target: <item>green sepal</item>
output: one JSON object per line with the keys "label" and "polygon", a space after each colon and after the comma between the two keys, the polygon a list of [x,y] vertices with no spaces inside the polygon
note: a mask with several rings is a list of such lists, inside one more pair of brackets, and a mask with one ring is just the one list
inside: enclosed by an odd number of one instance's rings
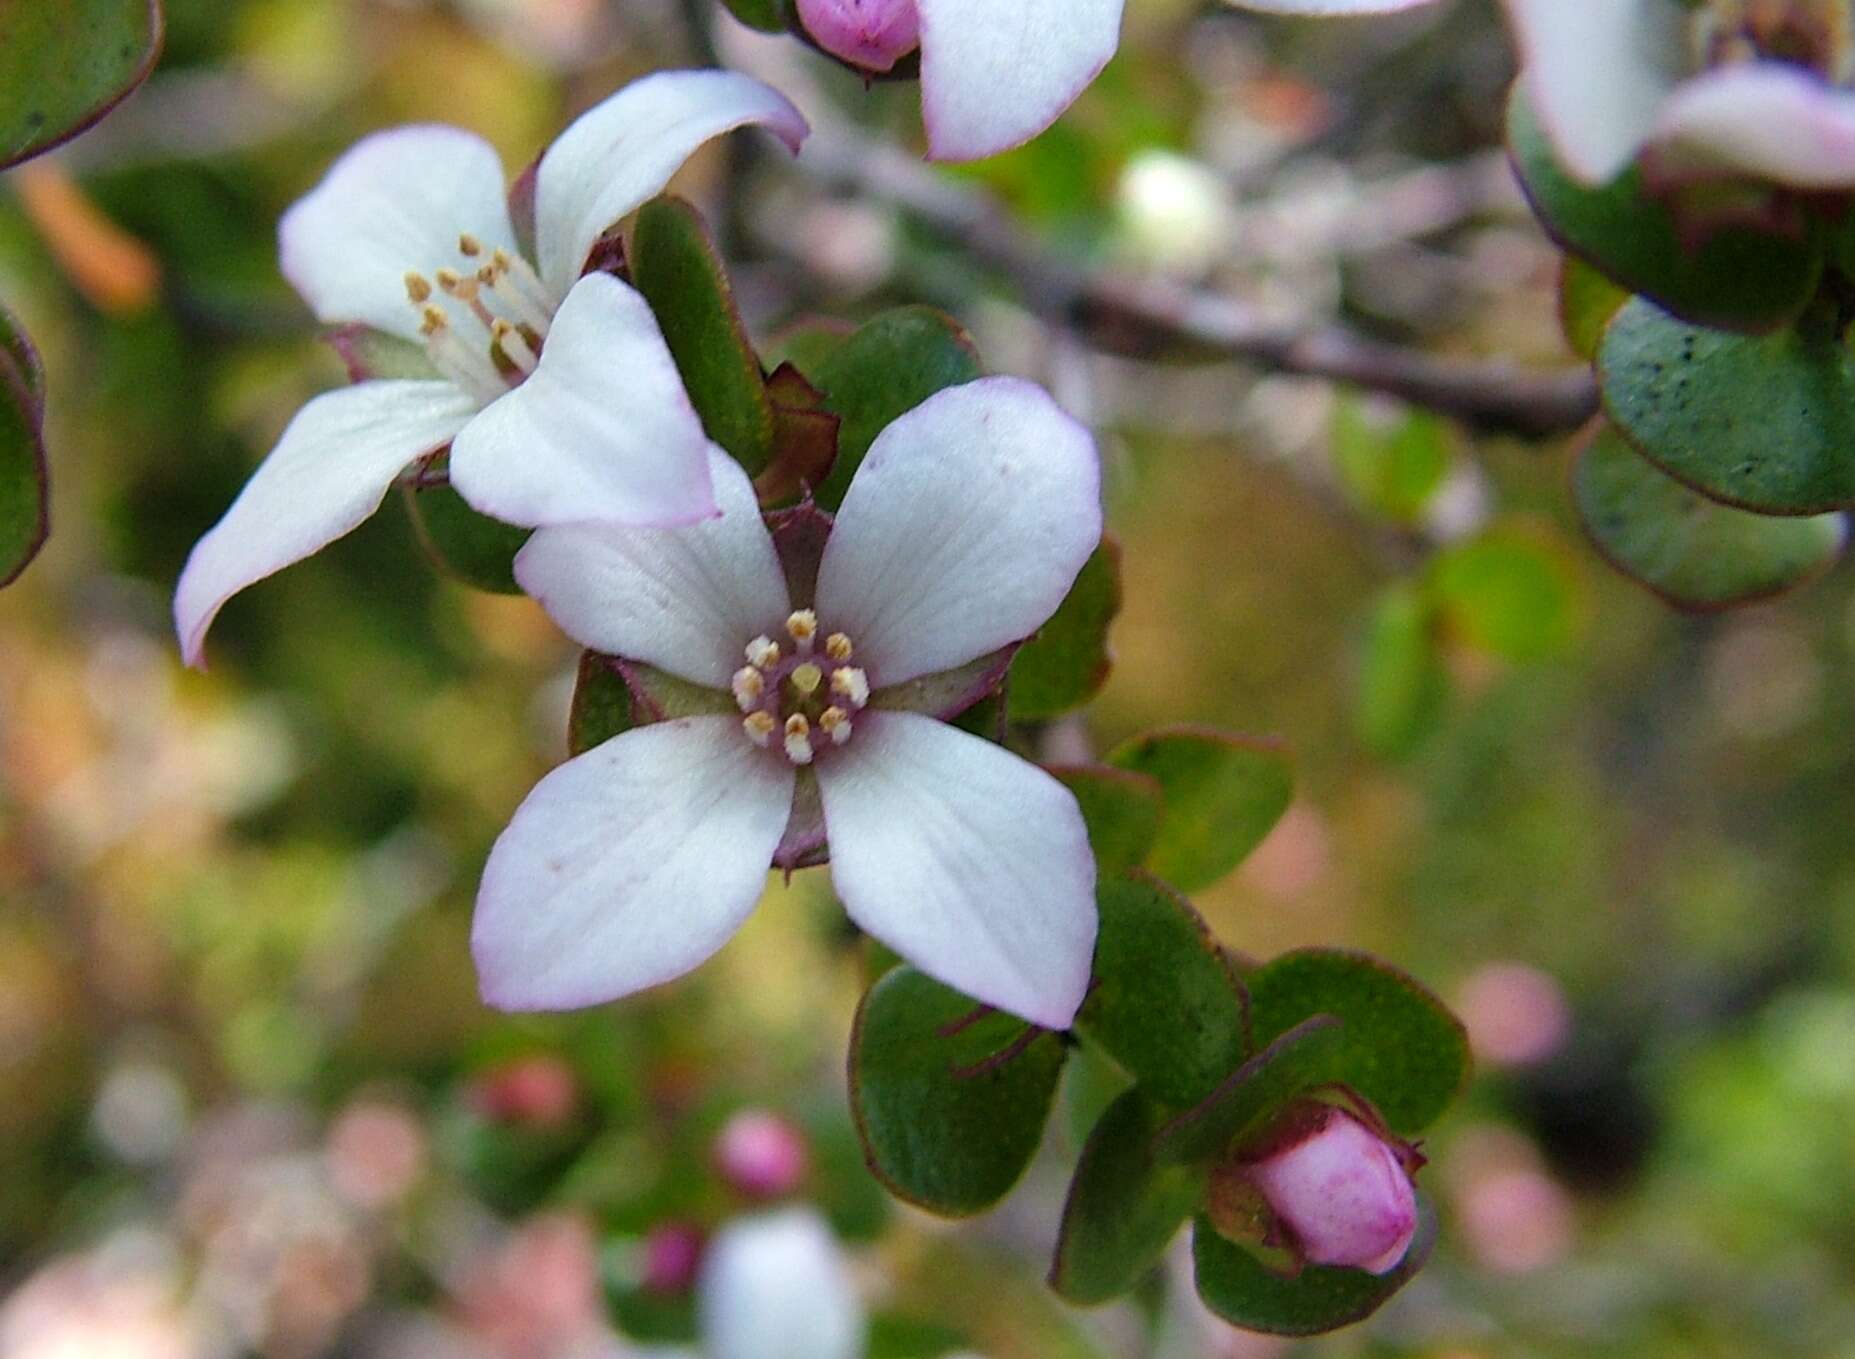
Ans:
{"label": "green sepal", "polygon": [[1145,866],[1185,892],[1207,887],[1237,867],[1272,829],[1290,803],[1293,773],[1285,747],[1273,740],[1240,736],[1208,728],[1180,727],[1163,729],[1129,740],[1108,755],[1108,764],[1153,776],[1163,786],[1165,814]]}
{"label": "green sepal", "polygon": [[1018,652],[1011,669],[1010,709],[1013,720],[1036,721],[1057,717],[1089,701],[1106,682],[1111,666],[1107,632],[1122,606],[1121,555],[1119,544],[1107,537],[1083,565],[1071,590],[1051,618]]}
{"label": "green sepal", "polygon": [[44,405],[43,375],[38,356],[27,335],[4,309],[0,309],[0,587],[13,582],[34,558],[49,535],[49,475],[43,435]]}
{"label": "green sepal", "polygon": [[146,78],[158,58],[163,32],[163,15],[159,0],[57,0],[56,4],[14,0],[0,6],[0,171],[52,148],[97,122]]}
{"label": "green sepal", "polygon": [[1156,841],[1163,814],[1164,792],[1158,780],[1149,775],[1103,765],[1047,766],[1048,772],[1062,782],[1077,799],[1101,876],[1105,876],[1128,870],[1144,862]]}
{"label": "green sepal", "polygon": [[465,584],[487,592],[505,594],[522,593],[513,573],[513,558],[527,542],[533,530],[510,525],[477,512],[449,485],[418,487],[402,482],[403,499],[421,548],[437,570]]}
{"label": "green sepal", "polygon": [[577,756],[636,726],[633,714],[633,699],[614,658],[587,649],[581,654],[569,717],[568,746],[570,755]]}

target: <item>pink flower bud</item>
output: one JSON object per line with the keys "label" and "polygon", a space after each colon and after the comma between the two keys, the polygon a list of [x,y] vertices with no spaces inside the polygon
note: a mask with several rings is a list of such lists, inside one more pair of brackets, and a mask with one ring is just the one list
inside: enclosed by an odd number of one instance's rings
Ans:
{"label": "pink flower bud", "polygon": [[798,14],[806,30],[822,49],[858,68],[873,72],[886,72],[919,44],[919,28],[915,0],[797,0]]}
{"label": "pink flower bud", "polygon": [[1402,1260],[1414,1237],[1417,1221],[1415,1194],[1405,1160],[1409,1150],[1391,1143],[1351,1113],[1330,1105],[1311,1103],[1296,1109],[1259,1155],[1246,1156],[1245,1174],[1267,1203],[1289,1243],[1308,1263],[1361,1268],[1375,1274],[1388,1273]]}
{"label": "pink flower bud", "polygon": [[704,1246],[704,1239],[699,1229],[688,1222],[669,1221],[654,1227],[644,1239],[640,1285],[646,1290],[661,1295],[684,1293],[694,1285]]}
{"label": "pink flower bud", "polygon": [[809,1158],[802,1134],[784,1120],[765,1111],[749,1110],[735,1115],[724,1125],[714,1144],[714,1158],[717,1171],[732,1188],[747,1197],[761,1199],[776,1198],[794,1191],[806,1173]]}
{"label": "pink flower bud", "polygon": [[572,1069],[556,1057],[539,1055],[518,1059],[479,1075],[465,1091],[466,1103],[482,1117],[495,1122],[540,1129],[558,1128],[570,1121],[578,1106],[578,1081]]}

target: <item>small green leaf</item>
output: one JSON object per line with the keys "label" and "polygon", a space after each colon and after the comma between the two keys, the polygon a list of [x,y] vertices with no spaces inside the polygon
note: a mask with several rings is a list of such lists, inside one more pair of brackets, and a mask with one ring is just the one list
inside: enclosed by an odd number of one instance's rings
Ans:
{"label": "small green leaf", "polygon": [[1581,626],[1581,595],[1575,562],[1560,542],[1519,523],[1493,526],[1473,540],[1446,548],[1430,561],[1427,586],[1442,620],[1455,635],[1485,652],[1515,662],[1536,661],[1566,652],[1574,642]]}
{"label": "small green leaf", "polygon": [[1098,885],[1099,931],[1094,963],[1094,984],[1075,1021],[1075,1031],[1119,1062],[1151,1096],[1179,1108],[1199,1102],[1243,1061],[1247,1044],[1244,993],[1229,963],[1201,917],[1185,899],[1148,876],[1105,877]]}
{"label": "small green leaf", "polygon": [[1515,86],[1508,113],[1508,140],[1517,173],[1540,221],[1562,246],[1629,291],[1653,297],[1668,309],[1700,323],[1747,331],[1771,330],[1799,317],[1814,295],[1822,270],[1821,247],[1740,224],[1723,225],[1697,244],[1686,238],[1668,207],[1645,190],[1640,170],[1633,167],[1607,185],[1592,189],[1576,182],[1557,165],[1550,145],[1522,92],[1523,81]]}
{"label": "small green leaf", "polygon": [[587,650],[581,656],[569,718],[568,743],[570,755],[577,756],[634,727],[633,701],[624,680],[612,658]]}
{"label": "small green leaf", "polygon": [[822,317],[805,317],[786,326],[764,340],[759,349],[763,365],[770,371],[788,362],[809,380],[858,328],[852,324],[836,318]]}
{"label": "small green leaf", "polygon": [[1106,681],[1111,665],[1107,632],[1122,605],[1120,548],[1112,539],[1105,539],[1082,568],[1067,597],[1040,631],[1020,649],[1011,669],[1010,709],[1013,719],[1032,721],[1054,718],[1090,700]]}
{"label": "small green leaf", "polygon": [[517,594],[522,591],[513,574],[513,560],[533,531],[494,520],[473,509],[450,486],[413,487],[402,482],[403,497],[421,547],[437,569],[469,586],[492,593]]}
{"label": "small green leaf", "polygon": [[1156,777],[1164,790],[1165,810],[1157,841],[1145,866],[1184,891],[1207,887],[1238,866],[1269,832],[1290,803],[1293,773],[1285,749],[1276,741],[1238,736],[1208,728],[1166,728],[1128,741],[1109,754],[1109,764]]}
{"label": "small green leaf", "polygon": [[1606,426],[1581,450],[1573,472],[1573,490],[1581,521],[1598,549],[1616,568],[1677,607],[1700,611],[1721,609],[1774,596],[1816,577],[1835,563],[1848,541],[1846,516],[1774,517],[1728,507],[1702,497],[1660,472],[1613,430]]}
{"label": "small green leaf", "polygon": [[1331,431],[1332,454],[1342,482],[1362,508],[1401,524],[1415,524],[1448,474],[1453,456],[1450,426],[1435,414],[1421,410],[1408,411],[1387,427],[1376,426],[1368,419],[1365,406],[1356,396],[1347,396],[1337,403]]}
{"label": "small green leaf", "polygon": [[1855,382],[1846,345],[1830,335],[1789,330],[1765,337],[1745,337],[1690,326],[1640,298],[1623,307],[1607,330],[1598,361],[1606,413],[1634,446],[1672,476],[1713,500],[1767,514],[1807,515],[1855,506]]}
{"label": "small green leaf", "polygon": [[743,24],[764,32],[779,33],[787,30],[793,12],[791,0],[722,0],[726,7]]}
{"label": "small green leaf", "polygon": [[55,3],[10,0],[0,6],[0,171],[42,152],[88,128],[145,79],[157,59],[162,35],[162,15],[159,0],[59,0]]}
{"label": "small green leaf", "polygon": [[1158,780],[1148,775],[1106,766],[1053,766],[1047,769],[1077,797],[1100,874],[1105,877],[1136,866],[1146,859],[1156,841],[1163,814],[1164,792]]}
{"label": "small green leaf", "polygon": [[1269,1043],[1317,1015],[1331,1015],[1342,1021],[1338,1042],[1327,1049],[1320,1062],[1324,1080],[1345,1084],[1374,1104],[1392,1131],[1414,1137],[1436,1119],[1466,1083],[1471,1067],[1466,1035],[1460,1022],[1436,997],[1413,978],[1368,955],[1339,950],[1310,949],[1284,955],[1248,976],[1252,1030],[1257,1043]]}
{"label": "small green leaf", "polygon": [[43,377],[36,351],[8,313],[0,308],[0,587],[12,582],[34,558],[49,534],[49,482],[43,435]]}
{"label": "small green leaf", "polygon": [[1583,260],[1572,254],[1562,258],[1559,287],[1559,319],[1568,344],[1579,357],[1587,361],[1595,361],[1605,328],[1619,309],[1630,300],[1630,294]]}
{"label": "small green leaf", "polygon": [[1355,720],[1360,736],[1370,750],[1386,759],[1402,759],[1416,750],[1436,728],[1450,689],[1435,635],[1435,611],[1426,593],[1402,580],[1388,587],[1373,606],[1364,637]]}
{"label": "small green leaf", "polygon": [[871,444],[884,428],[936,392],[975,380],[981,373],[977,352],[965,331],[947,315],[925,306],[909,306],[880,313],[843,342],[808,376],[825,395],[827,407],[841,418],[837,458],[829,477],[816,493],[823,508],[835,512]]}
{"label": "small green leaf", "polygon": [[1364,1319],[1384,1304],[1423,1267],[1435,1243],[1437,1228],[1434,1210],[1420,1194],[1418,1230],[1403,1260],[1390,1272],[1378,1276],[1361,1269],[1309,1266],[1291,1278],[1272,1272],[1245,1248],[1224,1238],[1207,1219],[1200,1217],[1194,1225],[1193,1250],[1196,1289],[1206,1306],[1225,1321],[1244,1329],[1285,1336],[1305,1336],[1325,1333]]}
{"label": "small green leaf", "polygon": [[1286,1103],[1330,1079],[1327,1073],[1341,1047],[1341,1022],[1331,1014],[1313,1017],[1270,1039],[1198,1105],[1173,1119],[1155,1134],[1155,1156],[1166,1162],[1208,1162],[1218,1158],[1247,1131],[1274,1117]]}
{"label": "small green leaf", "polygon": [[941,1215],[962,1216],[983,1211],[1005,1196],[1021,1176],[1039,1145],[1067,1051],[1059,1038],[980,1004],[906,966],[890,970],[867,993],[858,1011],[850,1047],[850,1102],[871,1170],[899,1197]]}
{"label": "small green leaf", "polygon": [[[759,363],[739,317],[728,278],[704,224],[696,210],[681,199],[666,196],[654,199],[639,210],[627,255],[632,282],[650,304],[708,437],[734,457],[752,477],[761,472],[774,457],[775,417]],[[622,387],[625,374],[615,373],[613,381]]]}
{"label": "small green leaf", "polygon": [[1153,1135],[1168,1117],[1168,1111],[1137,1088],[1124,1092],[1106,1111],[1084,1147],[1067,1198],[1049,1282],[1068,1301],[1085,1305],[1103,1303],[1132,1289],[1156,1264],[1183,1222],[1202,1206],[1207,1188],[1206,1166],[1156,1163],[1152,1154]]}

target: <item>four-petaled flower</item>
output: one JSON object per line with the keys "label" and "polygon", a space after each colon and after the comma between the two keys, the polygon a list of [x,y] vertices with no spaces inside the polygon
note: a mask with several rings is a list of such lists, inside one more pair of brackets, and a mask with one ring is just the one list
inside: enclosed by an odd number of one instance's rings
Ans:
{"label": "four-petaled flower", "polygon": [[505,1009],[564,1009],[613,999],[684,974],[713,954],[737,929],[762,895],[769,865],[812,861],[827,839],[834,886],[853,920],[930,975],[985,1002],[1046,1027],[1067,1028],[1087,989],[1096,927],[1093,860],[1076,800],[1050,774],[942,720],[995,686],[1014,647],[1050,618],[1100,539],[1099,464],[1091,437],[1034,384],[993,377],[941,392],[892,423],[871,446],[819,551],[780,551],[741,469],[717,449],[710,454],[720,517],[679,529],[542,528],[516,558],[517,580],[576,641],[708,691],[697,713],[630,729],[557,768],[533,790],[491,852],[478,898],[473,940],[484,997]]}
{"label": "four-petaled flower", "polygon": [[499,158],[487,141],[457,128],[417,125],[374,134],[348,151],[280,223],[282,270],[322,322],[360,324],[422,344],[435,374],[429,379],[372,380],[318,397],[304,407],[222,520],[194,548],[175,594],[175,620],[185,658],[198,665],[210,623],[230,596],[358,527],[410,464],[449,445],[451,483],[477,509],[518,526],[584,521],[657,525],[694,522],[715,513],[705,436],[653,316],[640,295],[607,273],[581,274],[601,234],[657,193],[700,144],[735,127],[763,124],[795,151],[809,129],[797,111],[773,89],[738,73],[664,72],[631,84],[576,120],[538,161],[533,186],[534,262],[522,257]]}

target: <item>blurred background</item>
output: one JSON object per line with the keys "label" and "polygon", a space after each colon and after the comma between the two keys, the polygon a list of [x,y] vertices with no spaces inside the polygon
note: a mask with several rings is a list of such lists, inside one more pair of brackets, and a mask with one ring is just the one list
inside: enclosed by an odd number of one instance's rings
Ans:
{"label": "blurred background", "polygon": [[[2,1359],[610,1356],[689,1333],[689,1267],[704,1234],[755,1203],[791,1196],[823,1206],[877,1318],[871,1355],[1146,1356],[1855,1355],[1855,571],[1729,617],[1680,617],[1600,563],[1569,516],[1564,443],[1479,434],[1374,396],[1066,318],[910,197],[990,204],[1049,260],[1233,299],[1291,323],[1330,321],[1424,353],[1570,364],[1554,313],[1558,260],[1519,203],[1496,147],[1510,61],[1492,4],[1466,0],[1386,22],[1273,23],[1190,0],[1131,0],[1121,56],[1056,128],[1024,151],[957,173],[921,166],[916,88],[863,84],[801,47],[666,0],[171,0],[167,56],[147,87],[87,138],[0,181],[0,292],[42,345],[51,387],[55,537],[0,605],[0,1349]],[[467,946],[471,896],[488,845],[534,780],[561,758],[575,652],[532,604],[449,585],[427,567],[398,504],[337,546],[237,598],[214,631],[210,674],[182,671],[166,613],[179,567],[298,406],[342,373],[275,267],[275,219],[354,137],[392,122],[441,119],[482,131],[519,170],[574,113],[642,72],[719,57],[777,82],[820,124],[818,161],[713,147],[678,182],[719,227],[756,335],[819,311],[852,320],[905,300],[945,305],[973,330],[989,368],[1040,379],[1101,433],[1127,580],[1112,680],[1085,718],[1048,735],[1064,754],[1174,721],[1280,734],[1298,754],[1299,800],[1246,868],[1199,901],[1226,943],[1257,956],[1312,942],[1369,947],[1418,975],[1463,1012],[1479,1053],[1478,1083],[1427,1144],[1446,1229],[1437,1261],[1370,1324],[1301,1344],[1241,1336],[1198,1315],[1163,1278],[1133,1302],[1089,1314],[1065,1310],[1040,1284],[1077,1145],[1059,1107],[1044,1158],[1001,1211],[954,1227],[894,1206],[862,1169],[841,1070],[862,964],[822,873],[774,884],[746,931],[694,977],[637,1001],[573,1016],[506,1019],[479,1004]]]}

